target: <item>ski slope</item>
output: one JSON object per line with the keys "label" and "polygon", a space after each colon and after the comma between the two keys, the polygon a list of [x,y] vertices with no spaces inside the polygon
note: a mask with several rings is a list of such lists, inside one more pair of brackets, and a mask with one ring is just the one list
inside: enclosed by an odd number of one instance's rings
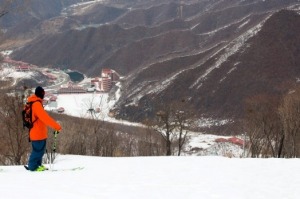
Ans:
{"label": "ski slope", "polygon": [[[68,155],[59,155],[56,159],[53,168],[59,171],[31,172],[25,170],[23,166],[0,166],[0,176],[1,198],[6,199],[30,199],[34,198],[53,199],[165,199],[268,199],[298,199],[300,196],[300,159],[250,159],[229,158],[213,156],[155,157],[111,158]],[[84,170],[70,171],[61,170],[80,166],[84,166]]]}

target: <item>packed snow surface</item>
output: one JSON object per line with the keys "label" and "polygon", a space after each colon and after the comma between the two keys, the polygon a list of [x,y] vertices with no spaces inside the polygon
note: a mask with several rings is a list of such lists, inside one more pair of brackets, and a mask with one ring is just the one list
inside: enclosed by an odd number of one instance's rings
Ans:
{"label": "packed snow surface", "polygon": [[[70,199],[142,199],[197,199],[201,198],[206,199],[298,199],[300,195],[300,159],[251,159],[229,158],[213,156],[151,157],[111,158],[67,155],[58,155],[52,168],[59,171],[31,172],[26,170],[21,166],[0,166],[0,176],[1,198],[6,199],[26,199],[36,198],[51,199],[55,198]],[[83,166],[84,170],[70,171],[62,170],[63,169]]]}

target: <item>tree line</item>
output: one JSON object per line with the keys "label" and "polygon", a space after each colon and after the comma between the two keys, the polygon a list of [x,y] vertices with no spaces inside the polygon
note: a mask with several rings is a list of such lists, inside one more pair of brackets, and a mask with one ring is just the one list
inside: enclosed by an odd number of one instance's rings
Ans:
{"label": "tree line", "polygon": [[[189,133],[193,127],[195,111],[184,99],[167,104],[161,104],[156,107],[156,116],[143,122],[144,127],[136,127],[110,123],[104,121],[96,118],[90,119],[79,118],[51,112],[49,114],[61,123],[63,130],[58,136],[57,144],[58,152],[62,154],[72,154],[109,157],[132,156],[159,156],[182,155],[183,149],[189,138]],[[272,96],[264,94],[253,96],[247,99],[245,103],[246,110],[244,121],[244,130],[246,133],[246,141],[245,148],[246,156],[253,157],[262,157],[291,158],[300,156],[300,87],[282,96]],[[8,91],[2,91],[0,98],[0,165],[13,165],[26,164],[30,150],[30,145],[28,142],[28,130],[23,128],[21,114],[26,98],[25,93]],[[49,129],[49,137],[46,151],[51,152],[51,148],[53,140],[52,130]]]}
{"label": "tree line", "polygon": [[[57,144],[57,152],[64,154],[89,155],[94,156],[112,157],[128,156],[151,156],[174,155],[180,155],[188,138],[188,127],[189,111],[183,109],[183,107],[175,103],[169,106],[165,106],[157,112],[157,116],[152,120],[144,121],[144,127],[136,127],[119,124],[109,123],[97,118],[91,119],[78,118],[52,112],[48,113],[62,124],[63,131],[58,135]],[[31,92],[11,91],[8,90],[3,92],[0,98],[0,165],[15,165],[26,164],[31,149],[28,140],[28,129],[24,129],[21,115],[27,96]],[[50,154],[54,138],[51,128],[48,132],[47,150]]]}
{"label": "tree line", "polygon": [[248,140],[247,148],[249,149],[248,156],[253,157],[265,157],[288,158],[300,157],[300,87],[295,88],[297,89],[292,90],[283,96],[269,95],[264,94],[251,97],[246,102],[245,126],[245,130]]}

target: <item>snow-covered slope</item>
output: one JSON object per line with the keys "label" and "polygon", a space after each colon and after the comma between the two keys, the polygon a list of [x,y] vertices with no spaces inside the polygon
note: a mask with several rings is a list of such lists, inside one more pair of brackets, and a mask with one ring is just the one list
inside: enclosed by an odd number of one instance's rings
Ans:
{"label": "snow-covered slope", "polygon": [[[218,157],[147,157],[125,158],[106,158],[63,155],[59,155],[55,161],[54,168],[59,171],[32,172],[26,171],[23,166],[5,166],[0,167],[0,176],[1,198],[18,199],[40,198],[47,199],[59,198],[66,199],[94,199],[98,198],[113,199],[180,199],[184,198],[189,199],[197,199],[201,198],[212,199],[298,199],[300,194],[300,175],[299,171],[300,163],[300,159],[234,159]],[[61,171],[64,169],[71,168],[83,165],[84,170],[72,171]]]}

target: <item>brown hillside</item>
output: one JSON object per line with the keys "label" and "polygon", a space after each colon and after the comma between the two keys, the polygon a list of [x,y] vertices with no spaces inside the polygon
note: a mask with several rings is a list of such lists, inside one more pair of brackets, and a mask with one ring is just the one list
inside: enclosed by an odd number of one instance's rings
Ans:
{"label": "brown hillside", "polygon": [[[132,0],[127,2],[119,1],[103,6],[97,5],[86,13],[81,10],[75,10],[71,12],[83,12],[81,15],[69,15],[57,33],[42,35],[13,53],[13,58],[42,66],[51,66],[78,70],[90,76],[98,76],[102,68],[107,67],[114,69],[124,76],[121,98],[115,108],[119,118],[135,121],[141,121],[147,117],[153,117],[157,108],[162,102],[168,104],[179,99],[184,99],[193,106],[199,116],[237,120],[243,117],[244,99],[254,95],[264,93],[279,95],[287,91],[292,85],[296,83],[299,76],[299,14],[287,9],[297,8],[299,2],[295,0],[278,1],[274,0],[265,1],[257,0],[245,1],[241,0],[183,1],[182,12],[179,16],[180,1],[165,0],[161,1]],[[95,24],[107,18],[113,9],[119,13],[112,16],[109,23],[104,25]],[[93,17],[98,9],[99,21]]]}
{"label": "brown hillside", "polygon": [[[149,100],[156,105],[162,102],[170,102],[179,99],[190,99],[189,103],[193,104],[200,114],[210,115],[216,118],[231,118],[237,121],[239,118],[243,117],[244,101],[247,97],[263,93],[267,93],[273,95],[283,94],[295,84],[300,74],[300,58],[299,54],[300,38],[300,16],[295,12],[283,10],[273,15],[264,25],[260,32],[246,43],[243,48],[233,55],[225,62],[210,73],[199,88],[195,87],[191,88],[196,79],[204,73],[210,66],[214,64],[214,58],[210,59],[200,67],[184,71],[177,76],[169,87],[155,97],[152,95],[147,95],[140,100],[140,104],[141,110],[150,109],[149,104]],[[140,119],[142,114],[137,107],[125,107],[120,109],[120,115],[134,115],[138,116],[134,120]],[[147,77],[143,77],[150,80],[151,74]],[[170,65],[177,66],[169,62]],[[159,87],[159,82],[155,84]],[[174,59],[177,63],[179,60]],[[221,51],[220,54],[225,53]]]}

